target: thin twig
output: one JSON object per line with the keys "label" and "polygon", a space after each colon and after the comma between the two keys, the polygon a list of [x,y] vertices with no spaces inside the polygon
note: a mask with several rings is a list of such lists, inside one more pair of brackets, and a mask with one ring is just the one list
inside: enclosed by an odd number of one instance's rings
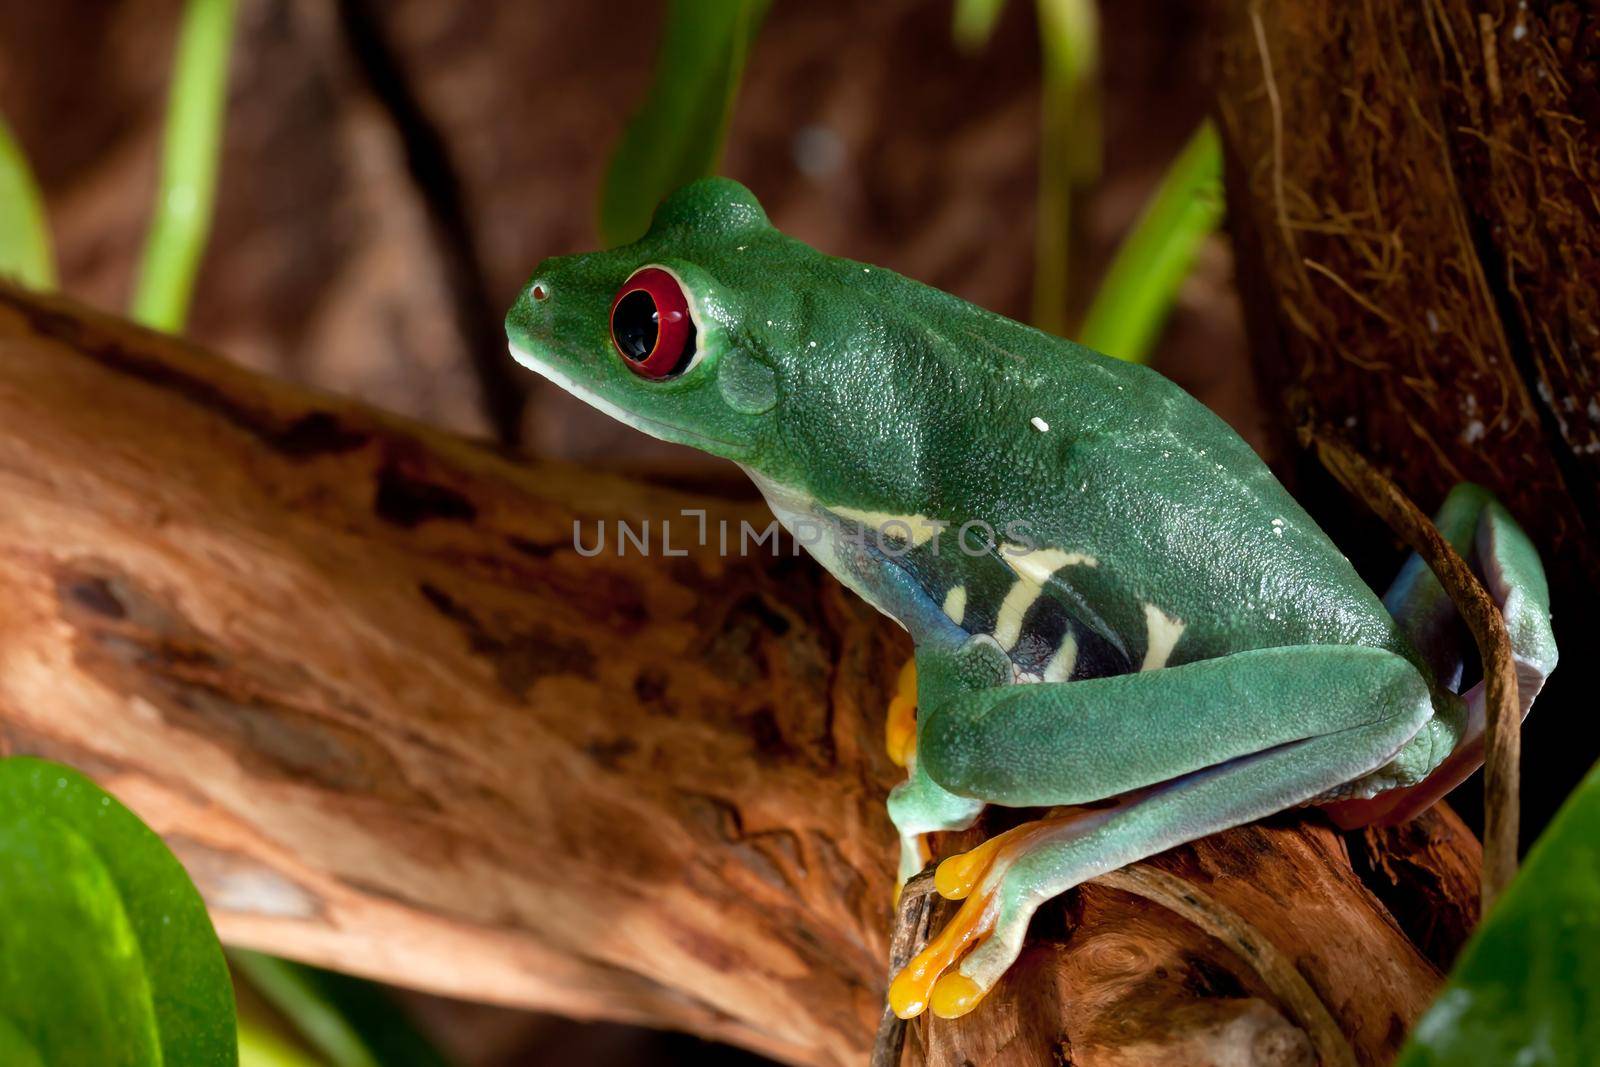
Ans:
{"label": "thin twig", "polygon": [[1314,448],[1321,462],[1348,491],[1362,500],[1428,564],[1471,631],[1483,665],[1487,700],[1486,730],[1484,859],[1480,885],[1481,913],[1485,914],[1516,873],[1519,820],[1520,718],[1517,683],[1510,642],[1502,614],[1470,567],[1421,510],[1390,480],[1357,453],[1306,421],[1301,426],[1302,443]]}
{"label": "thin twig", "polygon": [[1188,920],[1225,945],[1251,966],[1308,1036],[1323,1067],[1357,1067],[1356,1055],[1334,1018],[1289,957],[1240,916],[1183,879],[1146,864],[1137,864],[1093,878],[1095,884],[1125,892],[1157,904]]}
{"label": "thin twig", "polygon": [[[892,981],[928,940],[935,899],[934,866],[930,865],[908,881],[901,892],[889,952],[888,981]],[[878,1027],[868,1067],[898,1067],[903,1049],[907,1027],[906,1021],[898,1017],[886,1003]]]}

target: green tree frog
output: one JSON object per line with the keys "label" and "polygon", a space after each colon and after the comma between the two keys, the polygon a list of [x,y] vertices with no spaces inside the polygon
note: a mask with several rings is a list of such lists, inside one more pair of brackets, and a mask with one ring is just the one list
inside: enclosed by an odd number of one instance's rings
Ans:
{"label": "green tree frog", "polygon": [[[1029,920],[1041,903],[1092,877],[1193,839],[1297,805],[1324,804],[1342,823],[1404,818],[1430,804],[1482,762],[1483,686],[1467,684],[1460,623],[1437,581],[1415,556],[1381,599],[1236,433],[1181,389],[1148,368],[1111,359],[875,266],[829,257],[777,231],[745,187],[707,178],[670,196],[637,244],[542,262],[507,316],[512,354],[520,363],[631,427],[741,464],[778,517],[837,579],[906,628],[915,643],[915,668],[891,712],[890,740],[909,773],[887,802],[901,841],[901,880],[922,867],[921,834],[969,827],[985,805],[1090,807],[1025,824],[939,866],[939,892],[966,900],[955,918],[889,986],[896,1013],[958,1016],[976,1005],[1018,955]],[[1505,616],[1514,647],[1524,714],[1556,661],[1545,578],[1535,548],[1487,491],[1464,484],[1448,495],[1436,523],[1479,573]]]}

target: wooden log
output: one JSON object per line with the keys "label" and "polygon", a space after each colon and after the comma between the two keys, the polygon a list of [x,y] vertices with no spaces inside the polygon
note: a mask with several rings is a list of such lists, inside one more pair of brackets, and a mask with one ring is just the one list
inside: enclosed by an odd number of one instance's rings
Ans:
{"label": "wooden log", "polygon": [[[225,940],[455,996],[693,1030],[798,1064],[862,1063],[881,1009],[894,845],[881,800],[896,776],[882,751],[882,709],[908,644],[898,631],[791,550],[718,551],[720,522],[770,521],[753,501],[717,500],[556,464],[531,463],[337,399],[261,378],[185,345],[59,300],[0,289],[0,748],[61,759],[91,772],[166,836],[201,886]],[[1024,961],[986,1006],[962,1022],[916,1028],[910,1057],[928,1062],[1135,1064],[1221,1062],[1304,1063],[1305,1036],[1244,959],[1167,910],[1093,886],[1051,907]],[[1352,871],[1338,837],[1314,815],[1294,815],[1175,850],[1159,862],[1233,910],[1295,962],[1367,1064],[1383,1062],[1433,991],[1439,974]],[[1438,811],[1430,846],[1381,869],[1421,901],[1461,882],[1434,872],[1474,865],[1472,837]],[[653,551],[579,552],[619,518],[651,529]],[[709,545],[695,543],[699,507],[705,508]]]}
{"label": "wooden log", "polygon": [[[8,294],[4,305],[1,579],[5,659],[0,704],[8,748],[60,758],[94,772],[171,840],[208,895],[225,939],[463,996],[688,1028],[799,1062],[846,1062],[859,1050],[878,999],[892,860],[881,798],[891,778],[877,722],[901,647],[895,634],[799,558],[660,556],[660,521],[688,541],[697,499],[569,467],[521,465],[476,445],[254,377],[206,355],[114,322]],[[573,532],[617,519],[654,524],[656,555],[579,555]],[[754,517],[752,509],[720,505],[710,523]]]}

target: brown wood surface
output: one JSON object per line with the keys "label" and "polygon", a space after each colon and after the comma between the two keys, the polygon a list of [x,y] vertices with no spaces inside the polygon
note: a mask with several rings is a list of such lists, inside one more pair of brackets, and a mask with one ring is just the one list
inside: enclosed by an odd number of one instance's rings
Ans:
{"label": "brown wood surface", "polygon": [[[862,1063],[880,1012],[894,847],[881,801],[895,774],[881,750],[882,709],[906,645],[902,635],[799,556],[720,556],[713,545],[681,556],[579,555],[571,527],[624,518],[675,521],[674,549],[693,538],[685,508],[765,526],[765,511],[558,465],[529,463],[350,403],[262,378],[192,348],[69,304],[0,287],[0,735],[5,751],[56,757],[92,772],[165,835],[203,889],[224,939],[414,986],[496,1002],[694,1030],[800,1064]],[[988,1004],[964,1021],[914,1027],[908,1061],[1108,1065],[1206,1062],[1305,1063],[1304,1037],[1244,960],[1170,911],[1094,886],[1047,908],[1024,960]],[[1429,846],[1391,850],[1374,837],[1363,864],[1398,907],[1392,915],[1354,875],[1340,839],[1315,815],[1286,816],[1175,851],[1158,862],[1238,914],[1294,961],[1367,1063],[1382,1063],[1435,988],[1439,972],[1403,933],[1466,907],[1476,842],[1444,811],[1428,815]]]}

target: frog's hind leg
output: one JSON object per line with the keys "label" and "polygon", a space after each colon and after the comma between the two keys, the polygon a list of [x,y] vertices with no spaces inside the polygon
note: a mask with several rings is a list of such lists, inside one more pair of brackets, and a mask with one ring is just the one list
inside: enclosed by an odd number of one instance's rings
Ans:
{"label": "frog's hind leg", "polygon": [[944,790],[1017,806],[1083,804],[1114,797],[1115,806],[1029,824],[944,863],[935,883],[952,896],[967,896],[959,914],[891,983],[891,1006],[904,1018],[931,1007],[943,1017],[964,1014],[986,995],[1019,952],[1028,923],[1039,904],[1084,881],[1187,841],[1300,804],[1383,766],[1431,720],[1432,702],[1426,681],[1409,661],[1383,650],[1348,646],[1314,646],[1259,650],[1147,672],[1070,682],[998,687],[961,694],[923,709],[919,755],[928,776]]}
{"label": "frog's hind leg", "polygon": [[[1548,588],[1536,548],[1499,502],[1483,487],[1463,482],[1451,491],[1434,520],[1436,527],[1476,573],[1504,615],[1516,659],[1524,713],[1557,659],[1550,627]],[[1384,598],[1385,606],[1432,667],[1439,683],[1459,693],[1466,663],[1475,656],[1471,638],[1452,601],[1420,556],[1411,553]]]}
{"label": "frog's hind leg", "polygon": [[930,779],[913,753],[908,762],[908,779],[892,790],[888,799],[888,811],[900,838],[900,859],[897,874],[897,890],[920,871],[930,857],[922,836],[931,832],[963,830],[973,825],[985,806],[983,802],[948,791]]}
{"label": "frog's hind leg", "polygon": [[[1440,685],[1461,694],[1467,709],[1466,727],[1456,748],[1423,782],[1366,800],[1342,801],[1324,806],[1333,821],[1347,828],[1376,823],[1398,823],[1417,815],[1458,785],[1483,763],[1487,697],[1485,685],[1480,681],[1461,692],[1467,663],[1475,654],[1471,638],[1448,594],[1419,556],[1410,555],[1383,601],[1404,632],[1429,663]],[[1550,622],[1548,587],[1536,549],[1501,504],[1485,488],[1465,483],[1454,487],[1434,520],[1437,527],[1478,576],[1505,619],[1517,675],[1520,711],[1525,716],[1556,663],[1557,653]]]}
{"label": "frog's hind leg", "polygon": [[913,656],[904,665],[897,678],[895,695],[891,698],[886,715],[885,734],[886,749],[891,760],[896,766],[905,767],[915,752],[916,734],[917,686],[916,662]]}

